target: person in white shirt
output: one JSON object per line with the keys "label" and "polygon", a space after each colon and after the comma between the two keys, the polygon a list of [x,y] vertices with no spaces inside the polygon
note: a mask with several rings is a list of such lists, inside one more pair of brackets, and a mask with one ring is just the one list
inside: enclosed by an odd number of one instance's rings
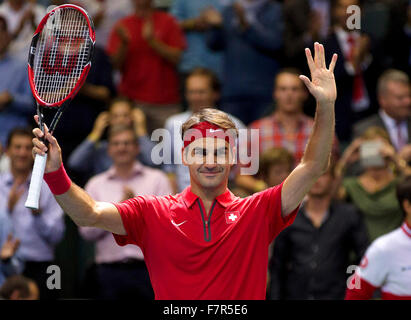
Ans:
{"label": "person in white shirt", "polygon": [[367,250],[361,262],[360,266],[347,284],[346,300],[366,300],[371,299],[375,290],[381,288],[381,298],[385,300],[411,300],[411,177],[407,177],[397,185],[397,196],[400,204],[405,216],[404,222],[402,226],[387,234],[376,239]]}

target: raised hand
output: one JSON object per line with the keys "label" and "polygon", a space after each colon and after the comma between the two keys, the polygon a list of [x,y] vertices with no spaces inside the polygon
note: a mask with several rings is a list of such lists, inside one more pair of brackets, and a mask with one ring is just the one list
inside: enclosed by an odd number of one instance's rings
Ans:
{"label": "raised hand", "polygon": [[18,248],[20,244],[20,240],[18,239],[13,239],[13,238],[12,234],[9,234],[6,241],[4,243],[1,248],[0,253],[0,259],[2,260],[6,260],[10,259],[14,255]]}
{"label": "raised hand", "polygon": [[334,54],[331,61],[328,69],[327,70],[325,59],[325,54],[323,45],[316,42],[314,45],[315,54],[313,59],[310,49],[306,48],[305,51],[306,56],[311,75],[311,81],[305,76],[301,75],[300,78],[317,101],[317,103],[324,104],[334,103],[336,99],[337,95],[336,85],[334,75],[333,73],[337,59],[337,54]]}

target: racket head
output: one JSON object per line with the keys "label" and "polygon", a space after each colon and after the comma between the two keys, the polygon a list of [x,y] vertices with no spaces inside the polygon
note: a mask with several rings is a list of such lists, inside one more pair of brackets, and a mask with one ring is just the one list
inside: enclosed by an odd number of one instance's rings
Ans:
{"label": "racket head", "polygon": [[66,101],[73,98],[77,93],[85,81],[89,72],[95,44],[95,35],[94,26],[92,20],[86,11],[77,5],[65,4],[56,7],[46,14],[39,24],[34,34],[30,48],[28,60],[28,73],[30,86],[33,94],[38,104],[44,107],[58,108]]}

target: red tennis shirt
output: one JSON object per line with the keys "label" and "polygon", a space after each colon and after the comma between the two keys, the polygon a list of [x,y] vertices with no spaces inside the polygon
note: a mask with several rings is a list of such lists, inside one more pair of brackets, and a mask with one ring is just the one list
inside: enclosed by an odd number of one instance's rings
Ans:
{"label": "red tennis shirt", "polygon": [[156,299],[205,299],[209,300],[232,299],[244,300],[253,299],[265,300],[269,244],[282,230],[294,221],[298,208],[284,219],[281,214],[281,184],[245,198],[236,197],[228,189],[214,200],[209,212],[206,214],[202,200],[187,187],[181,194],[165,196],[139,196],[115,205],[119,210],[127,235],[123,236],[113,234],[118,245],[134,244],[139,246],[143,251]]}

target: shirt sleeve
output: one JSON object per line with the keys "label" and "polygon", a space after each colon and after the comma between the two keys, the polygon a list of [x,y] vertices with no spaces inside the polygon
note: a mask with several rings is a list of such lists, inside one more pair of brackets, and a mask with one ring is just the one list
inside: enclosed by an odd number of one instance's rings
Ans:
{"label": "shirt sleeve", "polygon": [[123,246],[129,244],[133,244],[137,245],[142,248],[143,246],[143,233],[145,229],[145,222],[143,213],[148,210],[148,205],[146,196],[139,196],[134,198],[129,199],[120,203],[114,203],[120,214],[123,224],[125,230],[127,234],[123,235],[113,234],[114,238],[118,245]]}
{"label": "shirt sleeve", "polygon": [[277,235],[288,226],[292,224],[294,221],[301,204],[298,205],[296,209],[284,217],[282,214],[281,193],[284,182],[283,181],[280,185],[273,187],[267,189],[261,192],[257,193],[253,196],[255,202],[254,207],[258,208],[258,212],[264,214],[267,220],[268,230],[268,244],[272,242]]}
{"label": "shirt sleeve", "polygon": [[381,287],[384,283],[387,276],[387,265],[389,260],[382,247],[378,238],[367,250],[364,256],[361,261],[360,266],[356,271],[359,277],[375,287]]}

